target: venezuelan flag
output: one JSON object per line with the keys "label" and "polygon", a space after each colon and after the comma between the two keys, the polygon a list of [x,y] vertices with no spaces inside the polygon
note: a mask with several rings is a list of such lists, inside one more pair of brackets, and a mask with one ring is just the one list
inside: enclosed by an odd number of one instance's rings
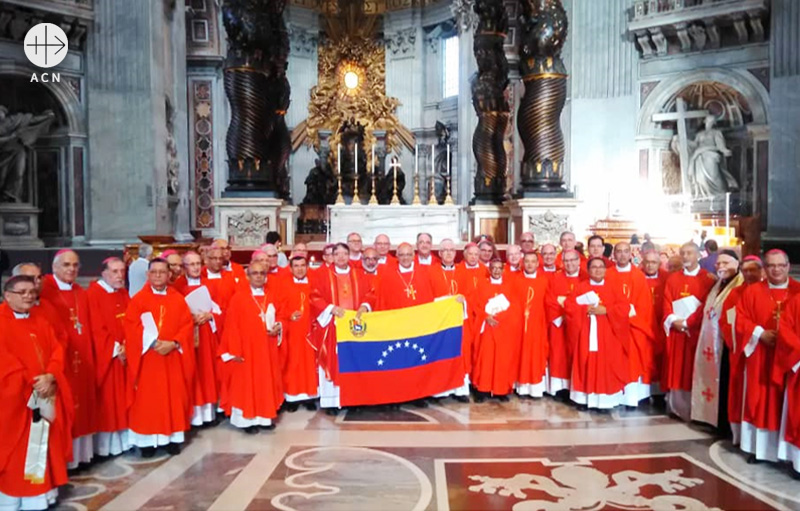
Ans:
{"label": "venezuelan flag", "polygon": [[363,314],[359,322],[354,311],[348,311],[343,318],[336,318],[337,346],[339,365],[340,403],[345,406],[392,403],[410,401],[439,393],[463,385],[465,373],[461,357],[463,306],[452,297],[432,303],[403,309]]}

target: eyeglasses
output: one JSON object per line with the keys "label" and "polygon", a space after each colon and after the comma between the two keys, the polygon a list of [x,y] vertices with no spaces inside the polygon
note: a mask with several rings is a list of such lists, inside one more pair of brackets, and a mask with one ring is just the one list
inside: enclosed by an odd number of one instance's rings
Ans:
{"label": "eyeglasses", "polygon": [[768,269],[783,269],[788,267],[789,265],[785,263],[777,263],[773,264],[767,264],[764,266]]}
{"label": "eyeglasses", "polygon": [[7,291],[8,293],[13,294],[14,294],[25,297],[32,296],[36,297],[36,291],[34,290],[16,291],[10,290],[12,291]]}

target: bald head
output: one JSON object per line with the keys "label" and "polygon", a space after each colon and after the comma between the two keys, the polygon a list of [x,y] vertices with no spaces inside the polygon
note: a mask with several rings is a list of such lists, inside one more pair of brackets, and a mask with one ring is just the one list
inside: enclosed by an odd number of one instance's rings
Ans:
{"label": "bald head", "polygon": [[399,265],[403,268],[409,268],[412,266],[414,259],[414,247],[408,243],[401,243],[397,248],[396,253]]}
{"label": "bald head", "polygon": [[222,269],[225,263],[224,260],[222,250],[218,247],[212,245],[206,250],[205,255],[205,262],[207,267],[210,272],[215,273],[219,273]]}
{"label": "bald head", "polygon": [[27,276],[33,279],[37,296],[41,288],[42,278],[42,271],[38,264],[31,262],[24,262],[15,266],[12,270],[12,277],[21,276]]}
{"label": "bald head", "polygon": [[384,234],[379,234],[374,241],[374,247],[380,257],[384,257],[388,254],[391,247],[391,243],[389,237]]}
{"label": "bald head", "polygon": [[632,259],[632,253],[630,244],[627,242],[620,242],[615,245],[614,250],[614,258],[618,267],[627,267],[630,263]]}
{"label": "bald head", "polygon": [[200,278],[202,271],[202,259],[200,255],[194,252],[187,252],[183,258],[183,265],[186,277],[195,279]]}
{"label": "bald head", "polygon": [[266,282],[268,272],[268,268],[267,264],[259,262],[251,262],[247,269],[247,276],[252,288],[263,288]]}
{"label": "bald head", "polygon": [[369,272],[373,272],[376,270],[378,263],[378,255],[376,249],[369,247],[364,249],[362,255],[362,265],[365,270]]}
{"label": "bald head", "polygon": [[517,245],[509,245],[506,250],[506,258],[508,263],[515,268],[519,266],[522,259],[522,250],[521,246]]}
{"label": "bald head", "polygon": [[456,246],[453,240],[448,238],[445,238],[440,242],[439,255],[443,265],[447,266],[451,266],[455,263],[456,251]]}
{"label": "bald head", "polygon": [[680,255],[682,262],[683,268],[690,271],[694,271],[698,265],[700,253],[696,244],[689,242],[681,246],[680,251]]}

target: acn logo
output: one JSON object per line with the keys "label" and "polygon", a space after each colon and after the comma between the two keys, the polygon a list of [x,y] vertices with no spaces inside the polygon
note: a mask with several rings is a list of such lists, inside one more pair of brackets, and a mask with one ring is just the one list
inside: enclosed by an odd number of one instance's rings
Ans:
{"label": "acn logo", "polygon": [[65,32],[57,25],[50,23],[39,23],[31,28],[27,33],[24,39],[24,51],[26,56],[33,65],[42,68],[49,68],[60,64],[64,59],[68,52],[68,41]]}

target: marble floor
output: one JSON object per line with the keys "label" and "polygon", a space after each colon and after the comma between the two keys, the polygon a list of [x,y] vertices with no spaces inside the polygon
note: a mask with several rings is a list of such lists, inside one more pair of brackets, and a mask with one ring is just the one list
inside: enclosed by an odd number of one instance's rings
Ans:
{"label": "marble floor", "polygon": [[97,464],[73,476],[70,485],[62,490],[58,510],[282,510],[367,511],[420,510],[506,510],[521,511],[546,510],[653,509],[800,510],[800,481],[793,480],[782,467],[768,464],[747,465],[744,457],[726,441],[715,438],[702,428],[679,423],[656,410],[614,411],[609,414],[582,412],[547,398],[538,400],[512,398],[510,402],[458,403],[447,398],[426,408],[403,407],[397,411],[368,409],[341,412],[336,416],[302,410],[281,415],[276,430],[248,436],[226,424],[195,432],[179,456],[170,457],[160,451],[149,461],[130,454]]}

